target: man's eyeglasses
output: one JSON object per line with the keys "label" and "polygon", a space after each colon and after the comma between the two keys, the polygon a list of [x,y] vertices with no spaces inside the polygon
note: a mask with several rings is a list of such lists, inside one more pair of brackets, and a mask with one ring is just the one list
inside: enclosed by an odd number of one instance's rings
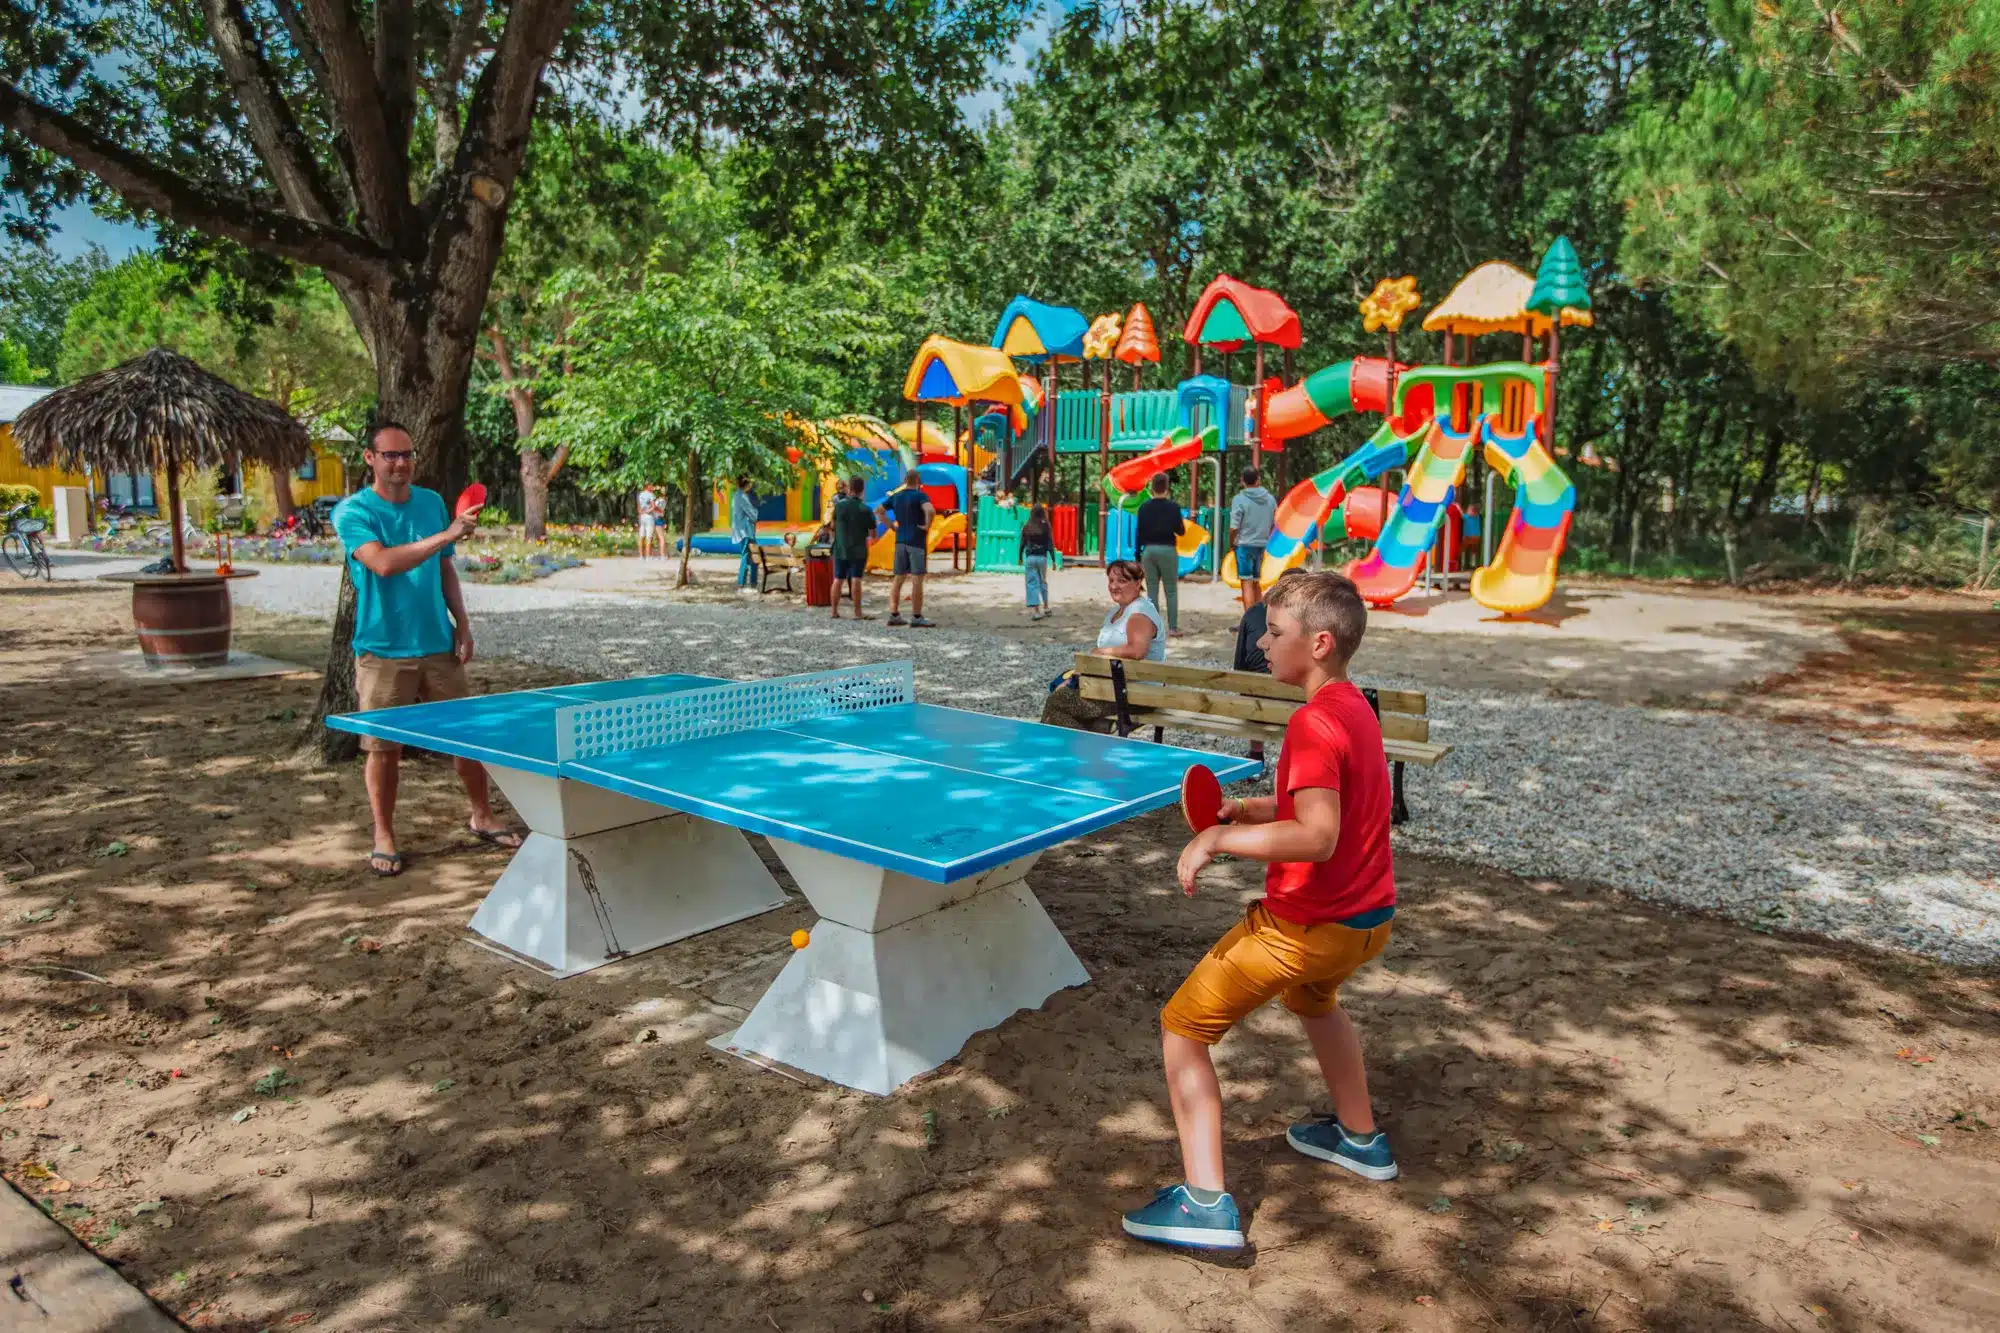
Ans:
{"label": "man's eyeglasses", "polygon": [[387,450],[370,450],[376,457],[389,462],[403,462],[410,461],[414,456],[414,450],[391,451]]}

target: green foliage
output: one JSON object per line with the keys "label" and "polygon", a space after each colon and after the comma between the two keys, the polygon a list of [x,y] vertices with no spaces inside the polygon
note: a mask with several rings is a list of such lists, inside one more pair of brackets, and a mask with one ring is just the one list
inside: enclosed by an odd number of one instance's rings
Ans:
{"label": "green foliage", "polygon": [[0,359],[7,360],[0,379],[14,383],[51,383],[61,356],[63,333],[71,309],[111,265],[103,250],[93,247],[83,255],[63,262],[38,246],[15,241],[0,247],[0,348],[17,347],[26,364],[12,360],[12,351],[0,350]]}
{"label": "green foliage", "polygon": [[22,505],[39,505],[41,501],[41,492],[34,486],[23,483],[0,483],[0,513],[10,511]]}
{"label": "green foliage", "polygon": [[1815,0],[1732,0],[1718,10],[1729,56],[1679,105],[1657,105],[1636,116],[1623,137],[1629,210],[1627,261],[1634,274],[1662,279],[1771,380],[1820,398],[1836,397],[1857,371],[1955,359],[2000,360],[2000,250],[1993,245],[1994,207],[2000,188],[2000,4],[1989,0],[1858,0],[1835,11]]}
{"label": "green foliage", "polygon": [[881,283],[857,266],[833,265],[803,280],[787,280],[747,237],[740,237],[691,261],[684,271],[650,265],[632,288],[586,273],[567,273],[557,283],[578,312],[570,333],[572,370],[556,391],[549,439],[567,445],[593,488],[625,490],[663,481],[684,493],[709,478],[744,473],[776,485],[788,476],[787,448],[816,448],[785,423],[846,411],[865,390],[862,378],[894,334],[881,312]]}
{"label": "green foliage", "polygon": [[101,272],[70,309],[59,366],[65,382],[122,363],[157,345],[179,352],[247,391],[271,399],[305,420],[350,418],[373,394],[374,369],[329,284],[317,277],[304,277],[277,292],[263,323],[245,323],[226,314],[213,277],[197,281],[186,271],[154,254],[139,254]]}
{"label": "green foliage", "polygon": [[23,385],[36,383],[47,373],[30,365],[26,347],[0,335],[0,383]]}

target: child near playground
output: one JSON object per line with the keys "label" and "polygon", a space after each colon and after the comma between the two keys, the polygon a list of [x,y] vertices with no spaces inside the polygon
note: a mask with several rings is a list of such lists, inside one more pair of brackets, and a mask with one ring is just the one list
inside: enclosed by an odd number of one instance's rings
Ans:
{"label": "child near playground", "polygon": [[1049,571],[1053,550],[1053,530],[1047,507],[1036,503],[1020,532],[1017,545],[1017,558],[1024,571],[1026,602],[1033,620],[1039,620],[1051,613],[1049,593]]}
{"label": "child near playground", "polygon": [[1224,801],[1223,822],[1194,837],[1181,852],[1176,873],[1184,893],[1194,894],[1197,874],[1218,854],[1266,862],[1266,895],[1203,957],[1162,1011],[1163,1056],[1186,1179],[1123,1218],[1126,1233],[1180,1247],[1234,1249],[1245,1244],[1238,1208],[1224,1186],[1220,1091],[1209,1049],[1232,1027],[1274,997],[1299,1017],[1332,1097],[1334,1112],[1291,1125],[1286,1140],[1297,1151],[1379,1182],[1398,1174],[1389,1143],[1374,1123],[1360,1042],[1336,998],[1339,986],[1385,948],[1396,898],[1389,836],[1391,795],[1379,721],[1346,670],[1365,630],[1366,608],[1352,582],[1334,572],[1299,572],[1276,583],[1268,593],[1268,623],[1261,645],[1275,679],[1302,687],[1308,699],[1289,722],[1277,766],[1274,796]]}

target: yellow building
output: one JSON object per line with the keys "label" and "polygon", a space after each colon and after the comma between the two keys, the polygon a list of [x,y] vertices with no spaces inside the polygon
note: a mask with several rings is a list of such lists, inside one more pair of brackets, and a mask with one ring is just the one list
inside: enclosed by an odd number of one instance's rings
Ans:
{"label": "yellow building", "polygon": [[[19,412],[51,390],[42,387],[0,385],[0,484],[28,484],[39,490],[42,505],[53,507],[53,488],[60,486],[86,487],[94,496],[108,496],[113,502],[156,513],[165,493],[164,477],[124,474],[89,476],[51,467],[33,469],[24,463],[10,425]],[[314,441],[312,458],[288,476],[293,506],[302,507],[323,496],[340,497],[348,492],[345,468],[336,445],[348,436],[334,427],[325,439]],[[242,477],[225,479],[240,482],[242,495],[259,495],[268,512],[276,514],[276,500],[268,473],[259,463],[245,465]],[[225,493],[236,493],[234,488],[225,486]]]}

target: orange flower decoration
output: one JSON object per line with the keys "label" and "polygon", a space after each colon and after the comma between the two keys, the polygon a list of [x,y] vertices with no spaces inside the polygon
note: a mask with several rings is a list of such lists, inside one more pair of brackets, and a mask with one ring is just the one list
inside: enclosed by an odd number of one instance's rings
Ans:
{"label": "orange flower decoration", "polygon": [[1392,333],[1399,331],[1405,316],[1422,304],[1415,277],[1407,275],[1400,278],[1381,280],[1358,308],[1364,319],[1364,331],[1371,332],[1385,329]]}

